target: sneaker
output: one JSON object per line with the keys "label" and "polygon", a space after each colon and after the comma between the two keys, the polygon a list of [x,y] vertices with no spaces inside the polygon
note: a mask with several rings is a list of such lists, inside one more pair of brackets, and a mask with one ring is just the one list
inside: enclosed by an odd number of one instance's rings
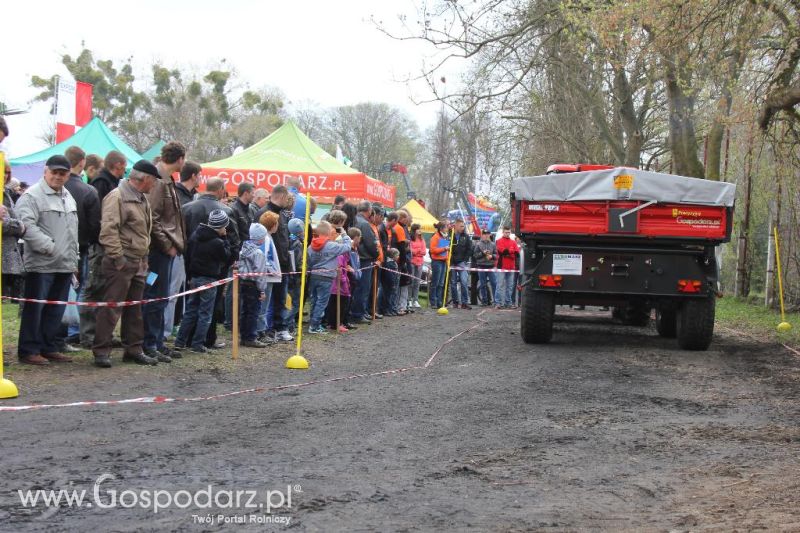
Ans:
{"label": "sneaker", "polygon": [[242,341],[241,345],[245,347],[256,348],[263,348],[267,346],[268,345],[256,339],[252,339],[254,340],[248,340]]}
{"label": "sneaker", "polygon": [[[167,363],[171,363],[172,361],[171,357],[160,352],[156,350],[145,350],[144,356],[157,362]],[[140,363],[136,362],[139,364],[150,364],[148,363]]]}
{"label": "sneaker", "polygon": [[345,333],[349,332],[349,330],[346,326],[342,325],[340,325],[338,329],[338,332],[341,333]]}
{"label": "sneaker", "polygon": [[314,334],[327,335],[328,333],[326,329],[320,325],[321,326],[313,326],[309,327],[308,333],[310,334]]}
{"label": "sneaker", "polygon": [[94,355],[94,365],[100,368],[111,368],[112,364],[111,359],[109,355]]}
{"label": "sneaker", "polygon": [[189,352],[195,353],[206,354],[210,351],[205,346],[201,345],[199,346],[190,348]]}
{"label": "sneaker", "polygon": [[182,358],[182,353],[178,350],[174,350],[165,346],[159,350],[159,353],[166,356],[171,358],[172,359],[178,359]]}
{"label": "sneaker", "polygon": [[289,331],[284,330],[276,332],[275,337],[276,341],[286,341],[286,342],[295,340],[294,339],[294,337],[288,332]]}
{"label": "sneaker", "polygon": [[358,329],[357,326],[354,325],[349,323],[346,323],[342,325],[347,328],[349,331]]}
{"label": "sneaker", "polygon": [[79,348],[68,343],[65,343],[63,348],[63,352],[68,353],[73,353],[77,352],[82,351],[81,348]]}
{"label": "sneaker", "polygon": [[413,303],[413,307],[418,309],[422,307],[417,299]]}
{"label": "sneaker", "polygon": [[127,355],[127,354],[123,356],[123,362],[134,363],[144,365],[154,366],[158,364],[158,359],[150,357],[143,353],[140,353],[135,355]]}
{"label": "sneaker", "polygon": [[226,344],[226,343],[222,341],[218,341],[211,346],[206,346],[206,348],[214,350],[217,350],[225,348]]}
{"label": "sneaker", "polygon": [[464,303],[466,304],[461,304],[461,309],[470,310],[473,308],[468,304]]}

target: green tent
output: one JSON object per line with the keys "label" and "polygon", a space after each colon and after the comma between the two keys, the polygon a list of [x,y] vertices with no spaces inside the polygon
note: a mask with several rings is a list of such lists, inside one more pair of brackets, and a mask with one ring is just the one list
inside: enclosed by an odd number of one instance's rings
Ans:
{"label": "green tent", "polygon": [[112,150],[117,150],[126,156],[129,170],[142,157],[108,128],[99,117],[95,117],[73,135],[59,144],[29,155],[10,160],[14,178],[31,183],[39,180],[43,175],[45,161],[53,155],[63,155],[70,146],[77,146],[81,148],[88,154],[96,154],[103,157]]}
{"label": "green tent", "polygon": [[164,140],[159,140],[148,149],[142,154],[142,158],[149,161],[153,161],[155,157],[160,156],[162,147],[166,144]]}
{"label": "green tent", "polygon": [[270,190],[277,185],[284,184],[289,177],[298,177],[302,183],[301,191],[310,193],[321,202],[331,203],[336,195],[341,194],[350,199],[365,199],[381,202],[385,205],[394,206],[396,188],[374,179],[340,162],[305,135],[293,122],[289,121],[269,136],[239,153],[225,159],[203,164],[202,178],[219,177],[225,180],[228,191],[235,194],[239,184],[245,182],[253,183],[257,187]]}

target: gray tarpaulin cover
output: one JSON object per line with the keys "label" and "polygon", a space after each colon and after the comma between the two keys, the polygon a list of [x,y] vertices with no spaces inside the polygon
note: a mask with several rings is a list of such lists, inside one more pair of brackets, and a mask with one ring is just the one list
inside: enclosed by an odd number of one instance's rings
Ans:
{"label": "gray tarpaulin cover", "polygon": [[537,201],[632,200],[718,206],[733,206],[735,199],[735,184],[625,168],[527,177],[521,177],[513,180],[512,190],[517,200]]}

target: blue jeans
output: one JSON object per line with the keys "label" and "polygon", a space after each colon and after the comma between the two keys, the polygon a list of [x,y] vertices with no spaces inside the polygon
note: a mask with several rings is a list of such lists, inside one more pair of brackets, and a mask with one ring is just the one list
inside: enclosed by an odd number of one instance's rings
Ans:
{"label": "blue jeans", "polygon": [[310,275],[309,281],[310,325],[311,328],[319,327],[325,315],[327,307],[331,294],[331,289],[333,282],[333,278],[323,277],[324,276]]}
{"label": "blue jeans", "polygon": [[272,293],[271,297],[272,307],[272,315],[273,327],[275,331],[288,331],[288,325],[284,319],[284,312],[287,292],[288,290],[288,279],[286,275],[283,275],[281,283],[272,284]]}
{"label": "blue jeans", "polygon": [[268,318],[268,314],[270,310],[271,297],[273,285],[273,283],[268,283],[266,286],[265,295],[265,299],[260,302],[260,307],[256,329],[259,333],[267,331]]}
{"label": "blue jeans", "polygon": [[[207,333],[212,320],[212,316],[217,291],[220,287],[214,287],[189,295],[186,299],[185,309],[175,343],[179,346],[189,346],[189,335],[194,331],[191,341],[191,348],[198,348],[204,345]],[[189,283],[189,287],[193,289],[217,280],[213,277],[195,276]]]}
{"label": "blue jeans", "polygon": [[[185,261],[183,255],[177,255],[173,260],[170,277],[170,294],[176,294],[185,290],[186,284],[186,278]],[[168,300],[164,313],[164,325],[165,337],[169,337],[172,333],[175,324],[176,308],[180,309],[180,317],[184,311],[185,313],[186,301],[185,297]]]}
{"label": "blue jeans", "polygon": [[300,285],[299,281],[292,286],[288,288],[288,293],[291,297],[291,309],[283,309],[283,322],[289,330],[294,331],[296,327],[297,317],[299,311],[300,299]]}
{"label": "blue jeans", "polygon": [[446,262],[441,260],[433,260],[431,263],[431,279],[429,285],[429,301],[430,307],[436,309],[440,308],[443,304]]}
{"label": "blue jeans", "polygon": [[488,305],[492,303],[492,299],[497,300],[497,284],[495,274],[494,272],[488,272],[480,271],[478,274],[478,289],[481,302]]}
{"label": "blue jeans", "polygon": [[515,287],[515,273],[511,272],[500,272],[498,275],[498,282],[496,302],[497,305],[508,306],[512,305]]}
{"label": "blue jeans", "polygon": [[[18,340],[18,357],[55,353],[60,351],[57,340],[62,318],[65,310],[65,306],[27,302],[23,305]],[[66,301],[68,297],[72,273],[50,273],[28,272],[25,279],[24,297],[34,299]]]}
{"label": "blue jeans", "polygon": [[257,333],[256,329],[257,325],[261,302],[259,300],[260,292],[255,283],[251,282],[242,282],[240,286],[241,312],[240,337],[242,341],[251,341],[256,339]]}
{"label": "blue jeans", "polygon": [[[79,274],[78,278],[80,283],[77,292],[78,296],[77,301],[84,301],[85,296],[84,293],[84,288],[88,282],[89,270],[89,255],[88,251],[80,254],[79,263]],[[69,325],[67,331],[67,336],[70,337],[75,336],[80,334],[80,325]]]}
{"label": "blue jeans", "polygon": [[[450,275],[452,298],[454,304],[469,304],[470,300],[469,287],[469,272],[465,270],[451,270]],[[466,268],[468,265],[464,261],[451,266],[459,268]],[[459,287],[461,288],[461,292],[459,294]]]}
{"label": "blue jeans", "polygon": [[356,321],[360,320],[364,317],[371,314],[371,305],[372,283],[374,271],[374,262],[362,259],[361,266],[364,270],[361,271],[361,278],[356,285],[353,291],[351,299],[351,309],[350,314],[352,320]]}
{"label": "blue jeans", "polygon": [[[159,350],[164,348],[164,314],[168,301],[162,299],[161,301],[144,304],[142,308],[145,327],[145,331],[143,347],[145,351]],[[173,258],[166,254],[156,251],[150,253],[148,260],[150,272],[157,274],[157,278],[154,284],[145,286],[143,298],[148,299],[165,297],[169,295],[171,270]]]}

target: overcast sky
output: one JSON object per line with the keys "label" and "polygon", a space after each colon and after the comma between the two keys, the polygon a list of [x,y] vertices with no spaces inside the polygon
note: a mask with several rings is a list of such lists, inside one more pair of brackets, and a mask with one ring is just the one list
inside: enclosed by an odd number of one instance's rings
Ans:
{"label": "overcast sky", "polygon": [[[326,1],[320,0],[228,0],[221,2],[178,0],[115,2],[95,0],[55,3],[26,0],[3,3],[3,28],[0,100],[15,108],[26,107],[37,92],[29,86],[31,76],[67,73],[60,61],[62,53],[79,54],[82,42],[99,58],[118,61],[131,57],[136,77],[147,77],[153,61],[167,66],[194,67],[202,73],[225,59],[253,89],[269,85],[281,89],[289,103],[314,102],[324,107],[379,100],[406,109],[424,129],[434,123],[438,104],[414,105],[411,100],[430,98],[422,82],[410,86],[402,81],[419,73],[434,51],[419,42],[398,42],[378,32],[370,17],[399,28],[398,15],[406,15],[408,25],[414,25],[417,18],[414,0],[375,1],[361,0]],[[44,104],[34,104],[29,114],[8,117],[11,134],[3,145],[10,157],[18,157],[46,147],[37,137],[52,120]],[[454,82],[450,69],[447,85]]]}

